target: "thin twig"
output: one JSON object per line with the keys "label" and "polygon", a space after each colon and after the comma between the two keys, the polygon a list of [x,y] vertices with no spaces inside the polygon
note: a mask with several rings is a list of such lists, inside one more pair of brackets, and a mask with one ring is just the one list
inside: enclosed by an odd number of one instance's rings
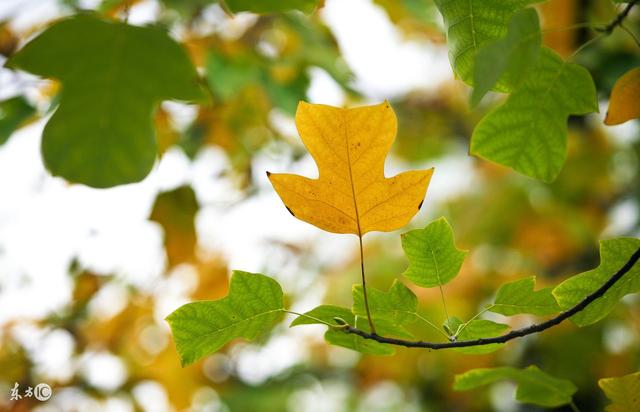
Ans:
{"label": "thin twig", "polygon": [[347,333],[356,334],[366,339],[370,339],[382,343],[415,348],[440,349],[479,346],[497,343],[504,343],[513,339],[522,337],[543,331],[557,325],[563,321],[580,312],[596,300],[601,297],[627,273],[629,272],[640,258],[640,248],[634,252],[626,263],[610,278],[599,288],[570,309],[562,312],[557,316],[544,322],[538,324],[534,324],[524,328],[514,330],[506,334],[495,337],[453,342],[437,342],[411,341],[400,339],[384,337],[378,335],[374,333],[369,333],[354,327],[347,324],[343,330]]}
{"label": "thin twig", "polygon": [[616,27],[621,25],[630,12],[630,11],[640,0],[633,0],[627,4],[623,11],[616,16],[610,23],[603,27],[595,30],[605,33],[607,35],[611,34]]}

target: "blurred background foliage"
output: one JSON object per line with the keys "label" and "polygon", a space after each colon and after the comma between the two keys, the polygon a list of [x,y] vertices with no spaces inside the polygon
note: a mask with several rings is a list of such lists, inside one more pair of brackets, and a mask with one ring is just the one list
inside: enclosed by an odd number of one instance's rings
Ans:
{"label": "blurred background foliage", "polygon": [[[599,378],[626,374],[640,369],[640,300],[636,294],[624,300],[606,320],[580,330],[567,323],[539,335],[511,343],[491,355],[467,356],[455,352],[400,349],[393,358],[368,357],[324,344],[321,327],[290,331],[285,322],[257,345],[238,342],[192,366],[182,369],[163,317],[186,300],[216,299],[226,295],[229,269],[225,254],[205,244],[197,224],[207,200],[188,184],[158,190],[147,217],[161,228],[165,257],[161,276],[147,286],[129,282],[115,271],[104,273],[88,268],[79,257],[68,266],[69,294],[66,302],[44,316],[3,318],[0,327],[0,409],[15,411],[40,410],[349,411],[538,411],[536,407],[514,404],[512,384],[497,384],[485,390],[457,393],[451,390],[453,375],[475,367],[535,365],[555,376],[572,380],[579,388],[575,400],[582,412],[603,410],[605,398],[596,385]],[[570,119],[569,157],[559,178],[551,185],[536,181],[466,155],[473,126],[503,98],[495,94],[474,112],[468,107],[469,88],[452,78],[427,89],[416,88],[389,97],[399,118],[399,129],[391,164],[412,167],[435,166],[438,179],[427,195],[423,211],[410,226],[418,227],[443,214],[452,224],[458,245],[471,251],[459,276],[445,288],[450,313],[468,319],[490,300],[501,283],[536,274],[539,287],[558,284],[563,278],[598,265],[598,238],[638,235],[640,129],[637,121],[615,128],[604,128],[601,114]],[[163,104],[154,118],[162,154],[179,149],[191,162],[211,147],[223,154],[222,165],[206,179],[224,182],[236,198],[222,207],[260,215],[260,208],[245,207],[265,192],[262,179],[265,156],[284,171],[305,165],[306,153],[291,124],[298,100],[311,100],[312,80],[319,70],[347,105],[363,104],[377,99],[359,85],[320,9],[310,15],[294,12],[259,16],[244,13],[231,18],[216,2],[203,0],[154,2],[157,23],[166,27],[185,45],[211,91],[211,103],[187,109]],[[262,252],[277,261],[269,268],[288,267],[286,279],[280,279],[294,308],[310,309],[314,301],[351,306],[351,286],[360,276],[355,238],[341,239],[347,248],[335,257],[318,251],[338,237],[321,235],[298,243],[285,235],[262,246]],[[607,22],[615,13],[615,4],[600,0],[550,0],[539,5],[547,45],[566,57],[591,36],[587,29],[555,30],[584,22]],[[575,60],[588,68],[595,80],[602,109],[617,77],[640,63],[640,54],[632,39],[620,29],[577,55]],[[382,11],[407,41],[417,39],[447,50],[440,19],[432,0],[376,0],[372,6]],[[13,131],[46,115],[55,104],[56,84],[39,82],[29,95],[6,96],[0,103],[0,145],[9,140]],[[397,233],[372,235],[365,240],[366,265],[371,285],[385,290],[406,267]],[[15,30],[10,19],[0,24],[0,53],[6,57],[49,22]],[[30,399],[9,403],[7,394],[16,381],[24,388],[44,381],[54,386],[54,398],[46,404]],[[416,288],[422,313],[437,322],[445,320],[438,291]],[[102,14],[119,19],[142,2],[107,0],[93,5]],[[67,15],[87,6],[84,1],[60,0],[58,10]],[[182,290],[180,299],[167,303],[159,297],[172,288]],[[489,314],[521,327],[535,319],[524,315],[508,319]],[[253,217],[242,232],[248,240],[261,221]],[[428,328],[413,331],[424,339],[440,339]],[[627,25],[638,33],[639,14],[631,14]],[[64,362],[52,370],[46,353]]]}

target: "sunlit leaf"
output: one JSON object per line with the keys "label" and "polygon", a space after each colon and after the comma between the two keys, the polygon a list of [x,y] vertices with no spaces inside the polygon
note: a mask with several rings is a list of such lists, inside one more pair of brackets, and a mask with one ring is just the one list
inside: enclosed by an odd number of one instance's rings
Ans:
{"label": "sunlit leaf", "polygon": [[605,120],[605,124],[610,125],[615,125],[620,124],[632,119],[640,118],[640,68],[634,68],[629,71],[619,78],[615,84],[610,96],[609,105]]}
{"label": "sunlit leaf", "polygon": [[[504,37],[508,30],[509,22],[515,12],[528,5],[541,1],[539,0],[436,0],[435,2],[443,17],[447,34],[450,62],[456,75],[469,85],[473,85],[474,62],[476,54],[481,47],[490,42]],[[504,91],[509,90],[511,86],[507,81],[498,84],[497,88]]]}
{"label": "sunlit leaf", "polygon": [[225,298],[215,301],[198,301],[183,305],[166,318],[171,328],[178,352],[183,366],[190,364],[205,356],[218,350],[231,340],[238,338],[252,340],[271,329],[275,322],[281,318],[284,309],[282,289],[276,281],[264,275],[238,271],[234,271],[230,283],[229,293]]}
{"label": "sunlit leaf", "polygon": [[158,102],[168,99],[191,101],[203,98],[196,72],[183,49],[162,30],[156,27],[138,27],[118,22],[103,20],[91,14],[80,14],[54,24],[25,46],[9,60],[8,65],[42,76],[55,78],[62,82],[60,105],[43,131],[42,152],[45,164],[51,173],[73,182],[83,183],[95,187],[106,187],[140,181],[150,172],[157,155],[157,143],[153,131],[152,114]]}
{"label": "sunlit leaf", "polygon": [[574,384],[567,380],[554,377],[542,371],[535,366],[532,365],[524,369],[519,369],[508,367],[474,369],[455,376],[454,390],[464,391],[473,389],[493,383],[497,381],[508,380],[517,382],[516,399],[521,402],[538,405],[545,407],[555,407],[571,403],[573,394],[578,390]]}
{"label": "sunlit leaf", "polygon": [[8,140],[11,135],[21,124],[35,113],[35,108],[28,103],[25,98],[21,96],[17,96],[0,102],[0,146]]}
{"label": "sunlit leaf", "polygon": [[[297,317],[291,324],[291,326],[310,324],[322,324],[336,326],[341,326],[336,318],[346,322],[350,325],[369,332],[369,326],[366,317],[358,316],[354,315],[349,309],[331,305],[321,305]],[[337,328],[330,327],[325,334],[325,340],[332,344],[354,350],[362,353],[376,355],[391,355],[395,353],[394,347],[390,345],[377,342],[374,340],[366,339],[354,334],[347,333]],[[379,333],[390,336],[397,336],[398,328],[390,324],[382,322],[376,322],[376,329]]]}
{"label": "sunlit leaf", "polygon": [[541,37],[538,16],[534,9],[527,8],[518,11],[514,14],[509,24],[509,28],[505,37],[486,44],[479,49],[475,58],[473,81],[474,87],[471,97],[471,106],[477,105],[486,93],[493,89],[501,77],[508,76],[508,82],[514,87],[520,85],[537,62],[541,45]]}
{"label": "sunlit leaf", "polygon": [[[387,293],[374,288],[367,288],[368,302],[372,318],[387,320],[397,325],[403,325],[415,321],[418,301],[414,293],[403,284],[396,279]],[[355,315],[365,317],[367,316],[364,299],[363,289],[361,285],[353,285],[353,305],[352,310]]]}
{"label": "sunlit leaf", "polygon": [[424,287],[432,287],[445,284],[452,280],[459,272],[467,252],[456,248],[454,241],[453,232],[451,227],[444,217],[427,224],[426,228],[411,231],[402,235],[402,246],[409,261],[409,266],[403,275],[418,285]]}
{"label": "sunlit leaf", "polygon": [[496,295],[495,301],[489,310],[508,316],[519,314],[549,315],[561,311],[552,293],[552,288],[545,288],[534,292],[535,282],[535,276],[526,278],[505,284],[503,284],[499,289]]}
{"label": "sunlit leaf", "polygon": [[543,48],[537,65],[521,86],[511,94],[505,103],[485,117],[474,130],[471,143],[471,153],[486,159],[509,167],[525,175],[548,182],[552,181],[556,178],[563,166],[567,156],[567,118],[572,114],[585,114],[598,110],[594,83],[588,71],[581,66],[563,61],[557,54],[549,49]]}
{"label": "sunlit leaf", "polygon": [[397,126],[395,114],[387,102],[378,105],[347,109],[301,102],[296,113],[296,123],[304,143],[318,165],[320,178],[313,179],[291,174],[269,174],[269,179],[288,209],[295,217],[328,231],[336,233],[349,233],[361,235],[371,231],[391,231],[404,226],[419,210],[434,169],[405,172],[391,178],[384,178],[384,161],[395,137]]}
{"label": "sunlit leaf", "polygon": [[[640,239],[627,238],[600,241],[600,264],[596,269],[571,277],[563,282],[552,291],[561,309],[567,309],[574,306],[590,294],[596,291],[626,263],[634,252],[640,247]],[[592,302],[583,310],[570,318],[577,326],[583,327],[594,323],[602,319],[611,311],[621,298],[628,294],[640,291],[640,263],[636,263],[632,268],[601,297]]]}
{"label": "sunlit leaf", "polygon": [[636,372],[625,376],[600,379],[598,383],[601,388],[612,403],[605,408],[606,412],[621,412],[640,411],[640,372]]}
{"label": "sunlit leaf", "polygon": [[[489,320],[481,319],[472,320],[465,326],[461,320],[455,317],[451,317],[445,324],[445,329],[456,336],[457,341],[475,340],[481,338],[488,338],[498,336],[502,334],[508,329],[508,325],[497,323]],[[455,351],[467,354],[484,354],[493,352],[501,348],[504,345],[500,343],[493,343],[493,344],[456,348]]]}

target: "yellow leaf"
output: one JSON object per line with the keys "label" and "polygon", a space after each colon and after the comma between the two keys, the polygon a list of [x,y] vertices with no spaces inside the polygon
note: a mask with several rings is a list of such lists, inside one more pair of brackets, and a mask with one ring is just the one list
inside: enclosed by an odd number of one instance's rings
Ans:
{"label": "yellow leaf", "polygon": [[640,117],[640,67],[631,70],[618,79],[611,93],[608,111],[605,120],[605,125],[615,125],[620,124],[632,119]]}
{"label": "yellow leaf", "polygon": [[606,412],[627,412],[640,411],[640,372],[636,372],[622,377],[607,378],[599,380],[599,385],[608,397],[613,403],[606,407]]}
{"label": "yellow leaf", "polygon": [[387,101],[378,105],[346,109],[300,102],[296,114],[296,125],[303,141],[318,166],[319,178],[313,179],[291,174],[268,174],[270,181],[288,209],[294,216],[329,232],[355,234],[361,236],[370,231],[391,231],[406,225],[419,210],[426,192],[433,170],[408,171],[387,179],[384,175],[384,162],[396,135],[397,123],[395,114]]}

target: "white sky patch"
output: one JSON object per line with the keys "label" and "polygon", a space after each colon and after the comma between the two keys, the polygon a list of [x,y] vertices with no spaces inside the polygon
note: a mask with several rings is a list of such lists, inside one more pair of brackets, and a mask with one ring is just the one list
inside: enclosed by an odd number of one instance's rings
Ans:
{"label": "white sky patch", "polygon": [[436,45],[428,41],[405,40],[398,28],[394,26],[382,8],[373,4],[370,0],[327,0],[321,12],[322,17],[332,30],[338,42],[344,58],[356,76],[355,87],[362,91],[369,99],[378,100],[396,97],[415,90],[434,90],[445,81],[453,79],[453,74],[448,61],[446,46]]}
{"label": "white sky patch", "polygon": [[123,362],[119,357],[107,352],[85,352],[80,360],[80,372],[89,385],[98,389],[109,392],[114,391],[122,385],[126,381],[128,373]]}

